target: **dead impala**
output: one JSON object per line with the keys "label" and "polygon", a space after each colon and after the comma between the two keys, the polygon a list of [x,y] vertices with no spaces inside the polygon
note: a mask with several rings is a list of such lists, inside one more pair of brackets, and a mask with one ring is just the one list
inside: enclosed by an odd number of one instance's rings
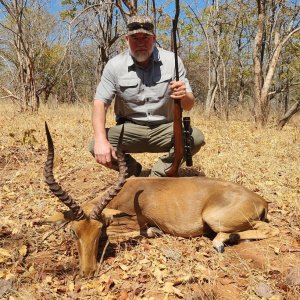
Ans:
{"label": "dead impala", "polygon": [[200,236],[209,231],[213,231],[217,234],[213,241],[213,246],[219,252],[224,252],[224,242],[234,239],[263,239],[277,234],[278,230],[271,227],[265,222],[268,208],[267,203],[263,198],[251,191],[237,184],[221,180],[202,177],[160,178],[152,177],[135,177],[126,179],[127,171],[123,153],[117,152],[119,167],[119,176],[117,182],[99,197],[80,206],[65,192],[55,180],[53,174],[54,148],[52,139],[46,123],[46,130],[48,145],[48,154],[44,170],[45,179],[50,189],[64,204],[68,206],[69,210],[63,213],[58,213],[45,221],[52,223],[72,221],[72,228],[77,238],[77,243],[80,261],[80,273],[84,276],[92,275],[96,271],[98,244],[102,228],[106,227],[113,216],[122,212],[136,217],[141,234],[150,237],[154,236],[158,231],[181,237],[193,237]]}

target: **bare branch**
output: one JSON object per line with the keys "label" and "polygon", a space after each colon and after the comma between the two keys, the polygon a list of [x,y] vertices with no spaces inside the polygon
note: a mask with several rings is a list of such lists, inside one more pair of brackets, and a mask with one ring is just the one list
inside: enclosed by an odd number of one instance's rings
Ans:
{"label": "bare branch", "polygon": [[0,90],[1,89],[9,95],[10,96],[6,96],[6,97],[10,97],[16,100],[21,100],[19,97],[14,94],[9,90],[6,88],[2,86],[0,86]]}

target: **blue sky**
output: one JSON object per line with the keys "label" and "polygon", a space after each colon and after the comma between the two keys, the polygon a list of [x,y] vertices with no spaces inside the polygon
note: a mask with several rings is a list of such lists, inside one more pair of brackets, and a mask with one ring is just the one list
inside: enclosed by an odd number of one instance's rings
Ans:
{"label": "blue sky", "polygon": [[[61,0],[49,0],[49,8],[51,13],[56,13],[62,10]],[[174,1],[170,1],[170,3],[167,8],[167,11],[171,13],[173,12],[175,4],[175,0]],[[156,5],[157,7],[161,5],[161,4],[167,2],[164,0],[156,0]],[[182,0],[180,0],[180,3],[182,3],[186,2],[186,1]],[[189,1],[187,1],[189,3],[191,2]]]}
{"label": "blue sky", "polygon": [[61,9],[61,0],[50,0],[49,9],[50,7],[50,12],[52,13],[56,13],[60,11],[61,11],[62,7]]}

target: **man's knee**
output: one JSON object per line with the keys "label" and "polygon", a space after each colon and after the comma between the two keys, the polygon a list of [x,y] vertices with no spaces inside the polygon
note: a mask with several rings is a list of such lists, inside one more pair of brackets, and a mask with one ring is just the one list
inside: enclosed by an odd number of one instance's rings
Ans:
{"label": "man's knee", "polygon": [[205,139],[204,135],[199,129],[194,127],[193,129],[192,127],[192,132],[191,137],[192,135],[192,152],[193,154],[197,153],[200,149],[201,147],[205,145]]}

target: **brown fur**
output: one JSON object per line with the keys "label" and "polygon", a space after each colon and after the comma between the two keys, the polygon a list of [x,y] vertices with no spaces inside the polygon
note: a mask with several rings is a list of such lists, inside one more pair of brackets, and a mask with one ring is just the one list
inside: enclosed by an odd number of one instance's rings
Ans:
{"label": "brown fur", "polygon": [[[181,177],[179,178],[129,178],[120,191],[103,211],[104,219],[113,220],[114,216],[122,212],[136,217],[141,233],[145,235],[151,233],[148,228],[154,226],[166,233],[176,236],[185,237],[193,237],[205,234],[205,228],[209,228],[217,234],[213,241],[213,246],[221,253],[224,249],[224,242],[230,239],[231,233],[237,233],[240,239],[262,239],[274,235],[279,232],[260,220],[266,215],[268,207],[266,202],[262,197],[247,189],[237,184],[221,180],[202,177]],[[79,239],[78,243],[81,274],[85,276],[93,273],[96,269],[96,252],[102,224],[96,220],[73,221],[73,229]],[[84,204],[82,207],[87,216],[99,201],[100,197]],[[61,221],[66,219],[65,215],[58,214],[47,221]]]}

